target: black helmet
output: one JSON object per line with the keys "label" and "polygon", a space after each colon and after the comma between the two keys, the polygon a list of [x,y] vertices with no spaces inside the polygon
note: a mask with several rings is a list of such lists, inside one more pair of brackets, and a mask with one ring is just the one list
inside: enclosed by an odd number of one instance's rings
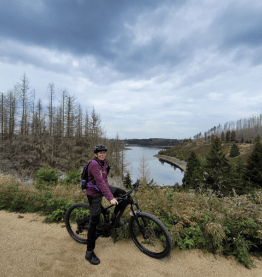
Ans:
{"label": "black helmet", "polygon": [[109,149],[105,148],[107,147],[101,144],[99,145],[97,145],[94,149],[94,153],[97,153],[101,151],[106,151]]}

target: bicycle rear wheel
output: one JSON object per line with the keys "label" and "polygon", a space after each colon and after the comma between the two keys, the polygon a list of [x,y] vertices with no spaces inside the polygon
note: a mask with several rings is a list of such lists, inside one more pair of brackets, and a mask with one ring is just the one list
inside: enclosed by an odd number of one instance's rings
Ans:
{"label": "bicycle rear wheel", "polygon": [[71,237],[76,241],[83,244],[87,244],[87,238],[88,228],[90,216],[90,210],[89,212],[90,207],[88,204],[84,203],[76,203],[71,206],[68,210],[65,217],[65,222],[67,230]]}
{"label": "bicycle rear wheel", "polygon": [[139,212],[141,213],[136,213],[138,220],[143,232],[144,232],[145,238],[143,236],[141,232],[138,224],[133,215],[131,218],[129,224],[129,231],[132,239],[136,245],[142,252],[151,257],[158,259],[164,258],[170,254],[172,247],[172,243],[170,235],[168,231],[162,222],[154,216],[150,214],[143,212]]}

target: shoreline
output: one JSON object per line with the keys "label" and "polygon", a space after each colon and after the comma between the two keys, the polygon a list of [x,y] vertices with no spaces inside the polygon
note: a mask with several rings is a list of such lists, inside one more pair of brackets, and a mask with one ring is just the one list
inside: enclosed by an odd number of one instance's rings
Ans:
{"label": "shoreline", "polygon": [[158,158],[160,160],[162,160],[171,164],[174,165],[180,169],[184,172],[186,171],[186,167],[187,163],[184,161],[182,161],[174,157],[170,157],[170,156],[156,154],[156,155],[152,156]]}
{"label": "shoreline", "polygon": [[147,146],[149,145],[141,145],[131,144],[133,145],[129,144],[126,146],[125,147],[125,148],[130,146],[131,147],[142,147],[153,148],[164,149],[168,149],[172,147],[175,147],[173,146],[160,146],[156,145],[158,146],[151,145]]}

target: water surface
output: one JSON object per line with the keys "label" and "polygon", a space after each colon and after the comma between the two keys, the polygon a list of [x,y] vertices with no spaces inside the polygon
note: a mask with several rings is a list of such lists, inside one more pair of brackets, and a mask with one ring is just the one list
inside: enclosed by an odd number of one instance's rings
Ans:
{"label": "water surface", "polygon": [[125,151],[126,155],[126,159],[131,165],[127,167],[131,174],[131,178],[133,182],[138,178],[139,173],[138,169],[139,169],[140,160],[143,154],[146,156],[150,170],[151,175],[151,179],[153,178],[155,183],[160,186],[164,185],[168,185],[173,186],[176,182],[182,185],[182,180],[184,176],[184,172],[178,168],[165,162],[161,161],[157,158],[152,156],[156,154],[162,149],[156,148],[143,147],[133,146],[127,147],[133,149]]}

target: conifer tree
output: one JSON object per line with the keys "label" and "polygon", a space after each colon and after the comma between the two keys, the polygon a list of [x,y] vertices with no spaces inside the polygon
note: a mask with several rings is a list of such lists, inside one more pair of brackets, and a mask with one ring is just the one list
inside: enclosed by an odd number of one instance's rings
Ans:
{"label": "conifer tree", "polygon": [[131,180],[129,172],[127,172],[127,175],[125,177],[123,182],[124,184],[127,189],[130,189],[131,187],[132,180]]}
{"label": "conifer tree", "polygon": [[236,163],[233,165],[232,169],[232,173],[231,177],[232,182],[234,185],[232,186],[235,190],[238,195],[244,194],[245,190],[244,189],[244,185],[243,175],[245,174],[246,170],[246,165],[243,161],[242,162],[240,157],[239,157]]}
{"label": "conifer tree", "polygon": [[231,148],[230,151],[230,157],[236,157],[240,155],[240,152],[238,146],[234,143]]}
{"label": "conifer tree", "polygon": [[229,142],[230,141],[230,137],[231,133],[229,129],[226,133],[226,142]]}
{"label": "conifer tree", "polygon": [[262,188],[262,145],[260,141],[260,137],[258,136],[257,135],[255,142],[255,146],[252,152],[247,161],[247,169],[243,177],[244,181],[244,186],[247,187],[247,183],[250,181],[253,188]]}
{"label": "conifer tree", "polygon": [[231,141],[233,141],[231,142],[236,141],[236,131],[232,131],[231,134],[230,142]]}
{"label": "conifer tree", "polygon": [[222,146],[222,142],[217,136],[212,142],[211,149],[206,159],[205,171],[206,173],[205,178],[206,186],[214,190],[222,192],[223,194],[231,190],[229,176],[230,178],[231,167],[223,151]]}
{"label": "conifer tree", "polygon": [[192,150],[189,157],[187,162],[186,171],[184,175],[184,177],[182,181],[182,187],[185,188],[189,188],[196,189],[200,184],[203,178],[203,170],[201,169],[201,165],[194,150]]}

